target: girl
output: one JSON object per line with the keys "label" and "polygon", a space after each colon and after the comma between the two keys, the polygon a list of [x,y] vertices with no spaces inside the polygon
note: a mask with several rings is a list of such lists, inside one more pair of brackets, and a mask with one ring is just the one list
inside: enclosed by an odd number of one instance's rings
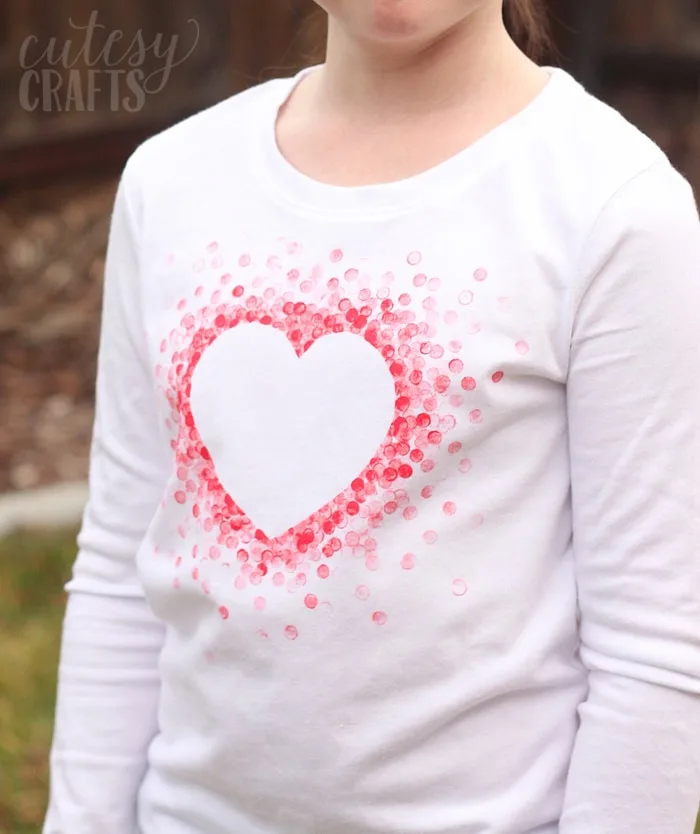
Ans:
{"label": "girl", "polygon": [[[236,96],[146,142],[127,163],[116,200],[107,265],[91,484],[66,616],[52,768],[47,834],[691,834],[700,790],[700,226],[691,189],[656,146],[562,71],[539,67],[514,44],[504,26],[502,0],[322,0],[330,22],[325,64]],[[536,21],[532,2],[506,0],[506,12],[522,23]]]}

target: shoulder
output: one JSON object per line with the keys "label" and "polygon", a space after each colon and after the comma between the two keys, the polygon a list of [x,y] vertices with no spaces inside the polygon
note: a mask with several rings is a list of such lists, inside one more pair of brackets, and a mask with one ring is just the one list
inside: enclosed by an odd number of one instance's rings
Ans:
{"label": "shoulder", "polygon": [[539,189],[540,200],[558,215],[558,224],[571,230],[571,243],[585,244],[593,233],[609,228],[613,239],[634,230],[665,229],[674,218],[683,217],[686,223],[698,222],[694,197],[689,183],[673,166],[664,152],[656,143],[614,108],[589,93],[569,75],[555,70],[555,86],[548,100],[533,148],[538,162],[533,167],[533,188]]}
{"label": "shoulder", "polygon": [[262,109],[268,104],[273,107],[277,95],[284,97],[284,90],[292,81],[285,78],[259,84],[209,107],[148,138],[131,154],[125,166],[122,177],[126,189],[148,194],[170,191],[174,183],[196,182],[214,177],[222,165],[235,162],[242,152],[246,134],[251,122],[261,117]]}

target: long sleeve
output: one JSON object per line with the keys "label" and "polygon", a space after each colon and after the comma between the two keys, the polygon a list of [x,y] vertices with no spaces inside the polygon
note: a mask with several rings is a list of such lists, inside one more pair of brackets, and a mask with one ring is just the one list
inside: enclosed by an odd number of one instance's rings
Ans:
{"label": "long sleeve", "polygon": [[700,225],[691,189],[664,159],[649,168],[620,189],[603,210],[587,243],[584,259],[585,282],[575,302],[568,387],[568,407],[575,552],[580,612],[581,656],[590,674],[589,695],[580,708],[580,723],[570,769],[560,834],[692,834],[700,798]]}
{"label": "long sleeve", "polygon": [[91,456],[89,499],[78,540],[79,552],[68,588],[69,598],[64,624],[54,739],[51,755],[51,796],[43,834],[134,834],[137,790],[145,773],[147,748],[155,733],[159,687],[157,667],[164,631],[147,605],[137,577],[135,556],[161,497],[167,476],[167,444],[158,427],[153,381],[149,377],[140,300],[135,188],[131,185],[129,164],[120,183],[115,203],[107,255],[97,385],[96,410]]}

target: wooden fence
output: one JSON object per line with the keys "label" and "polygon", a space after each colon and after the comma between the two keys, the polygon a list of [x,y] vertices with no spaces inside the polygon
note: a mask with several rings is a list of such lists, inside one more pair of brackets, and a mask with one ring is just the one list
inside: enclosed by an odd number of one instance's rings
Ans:
{"label": "wooden fence", "polygon": [[[140,139],[198,109],[265,78],[294,71],[300,65],[321,56],[322,18],[312,0],[104,0],[96,13],[93,0],[15,0],[0,7],[0,187],[39,178],[56,177],[67,171],[116,169]],[[594,91],[639,113],[640,90],[649,102],[660,95],[685,115],[687,124],[676,134],[698,133],[693,121],[700,95],[700,2],[691,0],[548,0],[559,53],[550,58],[571,70]],[[130,90],[127,74],[140,71],[156,89],[164,77],[163,50],[177,39],[172,70],[161,90],[147,94],[140,103]],[[668,112],[642,115],[643,128],[663,134]],[[688,139],[676,140],[673,151],[687,170],[694,152],[686,147]],[[138,54],[139,39],[148,48],[160,38],[161,58],[148,49]],[[102,91],[89,95],[95,76]],[[125,47],[136,42],[130,54]]]}

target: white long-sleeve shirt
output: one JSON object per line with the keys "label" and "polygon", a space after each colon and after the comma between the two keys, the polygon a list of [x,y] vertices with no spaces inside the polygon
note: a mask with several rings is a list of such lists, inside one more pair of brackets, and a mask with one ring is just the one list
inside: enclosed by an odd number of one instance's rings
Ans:
{"label": "white long-sleeve shirt", "polygon": [[91,483],[65,621],[47,834],[691,834],[700,793],[700,225],[690,187],[653,143],[563,72],[554,70],[547,88],[527,109],[446,163],[401,182],[355,189],[312,181],[288,164],[275,144],[275,117],[298,79],[269,82],[224,102],[150,139],[130,158],[116,200],[107,262]]}

